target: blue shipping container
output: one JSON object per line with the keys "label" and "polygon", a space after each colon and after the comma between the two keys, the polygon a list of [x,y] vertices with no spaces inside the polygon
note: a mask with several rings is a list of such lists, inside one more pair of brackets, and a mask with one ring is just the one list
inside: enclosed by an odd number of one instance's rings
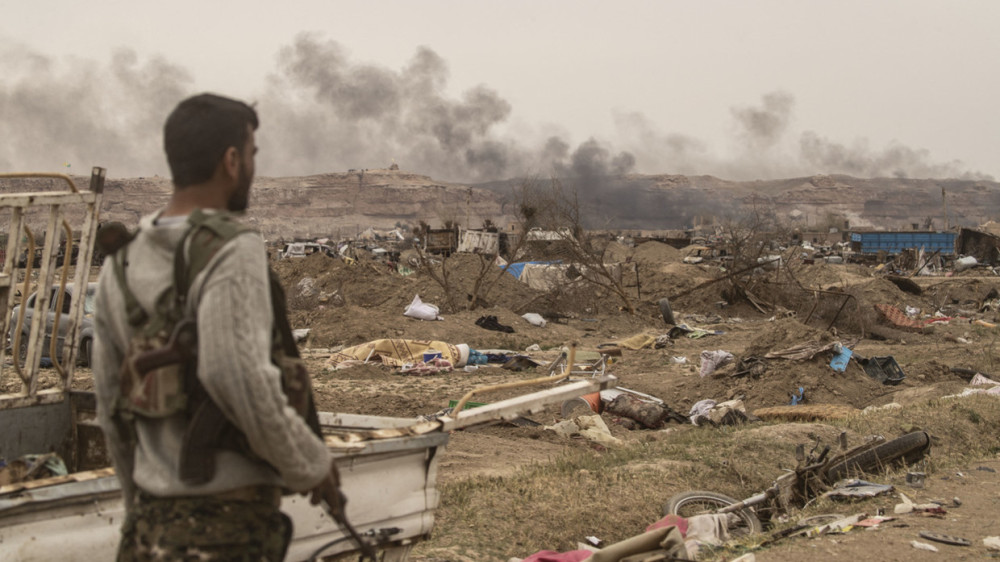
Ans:
{"label": "blue shipping container", "polygon": [[851,242],[860,243],[860,252],[865,253],[875,253],[882,251],[892,254],[898,253],[905,249],[911,248],[916,249],[923,248],[925,252],[939,251],[943,255],[951,255],[955,253],[955,245],[956,233],[948,232],[864,232],[851,234]]}

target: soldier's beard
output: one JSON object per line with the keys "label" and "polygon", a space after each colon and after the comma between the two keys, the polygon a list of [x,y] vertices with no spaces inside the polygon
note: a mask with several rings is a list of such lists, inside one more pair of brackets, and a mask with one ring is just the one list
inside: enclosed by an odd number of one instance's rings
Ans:
{"label": "soldier's beard", "polygon": [[232,195],[227,203],[227,209],[232,212],[241,212],[247,209],[249,201],[249,193],[252,181],[252,177],[248,174],[244,165],[240,165],[237,180],[237,188],[234,194]]}

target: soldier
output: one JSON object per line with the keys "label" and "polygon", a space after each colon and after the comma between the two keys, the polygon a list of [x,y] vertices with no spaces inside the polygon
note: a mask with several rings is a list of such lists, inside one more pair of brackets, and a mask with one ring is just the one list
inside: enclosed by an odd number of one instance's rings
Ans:
{"label": "soldier", "polygon": [[106,436],[127,507],[118,560],[283,560],[292,532],[290,519],[279,510],[282,489],[312,494],[313,504],[326,499],[335,510],[342,509],[337,469],[318,431],[309,385],[289,336],[283,293],[269,271],[262,237],[235,221],[232,214],[246,210],[255,169],[257,114],[243,102],[205,93],[182,101],[167,118],[163,139],[175,189],[166,207],[142,219],[135,235],[106,259],[99,281],[95,319],[94,374],[100,424]]}

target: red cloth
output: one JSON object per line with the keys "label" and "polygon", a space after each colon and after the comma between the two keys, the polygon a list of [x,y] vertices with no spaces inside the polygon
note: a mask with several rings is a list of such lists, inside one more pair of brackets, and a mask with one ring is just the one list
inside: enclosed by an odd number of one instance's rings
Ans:
{"label": "red cloth", "polygon": [[647,527],[644,531],[648,532],[657,529],[670,526],[676,526],[681,533],[682,537],[686,537],[688,529],[688,523],[685,518],[674,514],[669,514]]}
{"label": "red cloth", "polygon": [[587,558],[593,554],[590,550],[577,550],[561,553],[549,550],[543,550],[524,558],[521,562],[579,562]]}

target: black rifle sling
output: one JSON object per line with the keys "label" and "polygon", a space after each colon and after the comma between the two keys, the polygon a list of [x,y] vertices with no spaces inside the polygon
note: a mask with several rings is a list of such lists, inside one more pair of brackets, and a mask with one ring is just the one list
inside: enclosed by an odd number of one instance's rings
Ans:
{"label": "black rifle sling", "polygon": [[[274,327],[284,353],[287,357],[299,359],[300,355],[295,341],[287,314],[286,296],[277,273],[269,266],[269,277]],[[314,433],[321,438],[323,438],[311,385],[311,380],[303,368],[301,375],[296,382],[305,387],[299,390],[304,396],[306,403],[304,409],[299,411]],[[284,384],[290,383],[283,379]]]}

